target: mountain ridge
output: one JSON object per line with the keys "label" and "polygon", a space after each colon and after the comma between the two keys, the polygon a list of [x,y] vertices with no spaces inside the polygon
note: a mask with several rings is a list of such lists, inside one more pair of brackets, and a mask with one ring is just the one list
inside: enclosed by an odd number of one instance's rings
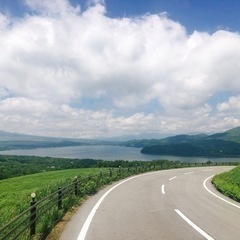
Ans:
{"label": "mountain ridge", "polygon": [[16,133],[9,132],[0,130],[0,151],[8,150],[21,149],[47,148],[52,147],[62,147],[71,146],[92,145],[96,145],[105,144],[107,145],[114,144],[113,142],[109,142],[105,141],[89,139],[65,138],[54,137],[40,136],[31,135]]}
{"label": "mountain ridge", "polygon": [[166,138],[159,141],[158,144],[150,144],[142,148],[141,153],[145,154],[162,155],[187,156],[197,156],[220,157],[240,157],[240,126],[229,130],[222,133],[218,133],[210,135],[201,134],[195,135],[179,135],[171,137]]}

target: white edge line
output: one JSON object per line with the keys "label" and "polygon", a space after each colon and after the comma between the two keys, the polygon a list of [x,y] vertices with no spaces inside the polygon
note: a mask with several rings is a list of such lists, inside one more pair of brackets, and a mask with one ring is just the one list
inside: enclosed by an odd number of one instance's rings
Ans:
{"label": "white edge line", "polygon": [[211,176],[206,179],[205,180],[203,183],[204,188],[210,193],[216,197],[229,204],[235,207],[240,209],[240,206],[237,205],[221,197],[214,193],[210,190],[207,188],[206,183],[209,179],[213,177],[215,175],[213,175]]}
{"label": "white edge line", "polygon": [[135,178],[140,177],[144,175],[150,175],[155,173],[157,172],[152,172],[150,173],[149,173],[138,175],[132,177],[122,181],[116,185],[114,186],[110,189],[100,198],[91,211],[88,216],[82,227],[82,228],[78,236],[77,240],[84,240],[87,234],[87,232],[94,216],[97,210],[103,201],[110,192],[122,184]]}
{"label": "white edge line", "polygon": [[176,178],[176,176],[175,176],[171,178],[168,180],[170,181]]}
{"label": "white edge line", "polygon": [[214,240],[214,239],[200,228],[189,219],[179,210],[177,209],[175,209],[175,212],[184,220],[192,227],[204,237],[208,240]]}
{"label": "white edge line", "polygon": [[165,185],[162,185],[161,190],[162,190],[162,194],[165,194]]}

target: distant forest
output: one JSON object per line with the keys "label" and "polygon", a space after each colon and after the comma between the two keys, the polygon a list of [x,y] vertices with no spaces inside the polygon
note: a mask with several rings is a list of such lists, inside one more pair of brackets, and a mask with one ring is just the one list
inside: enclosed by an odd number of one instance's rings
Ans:
{"label": "distant forest", "polygon": [[127,167],[145,166],[145,165],[149,167],[150,165],[166,163],[172,163],[166,160],[162,160],[149,162],[139,161],[126,161],[122,160],[108,161],[103,160],[83,159],[78,159],[56,158],[45,157],[29,156],[18,156],[4,155],[0,155],[0,180],[3,179],[20,176],[42,172],[49,171],[63,170],[67,169],[86,168],[119,168],[119,166],[126,168]]}
{"label": "distant forest", "polygon": [[239,143],[221,140],[208,140],[206,141],[196,141],[188,143],[179,143],[159,145],[148,146],[143,148],[140,152],[147,154],[156,154],[180,156],[194,156],[201,157],[199,156],[216,157],[240,157],[240,145]]}

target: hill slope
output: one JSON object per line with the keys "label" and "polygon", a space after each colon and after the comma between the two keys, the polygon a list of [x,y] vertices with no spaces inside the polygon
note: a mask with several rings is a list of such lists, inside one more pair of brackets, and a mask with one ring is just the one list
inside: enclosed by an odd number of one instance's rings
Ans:
{"label": "hill slope", "polygon": [[227,131],[223,133],[219,133],[211,135],[206,135],[202,134],[198,135],[180,135],[167,138],[159,140],[158,143],[145,145],[141,151],[141,153],[147,154],[164,155],[187,156],[199,156],[222,157],[240,157],[240,127],[238,127]]}

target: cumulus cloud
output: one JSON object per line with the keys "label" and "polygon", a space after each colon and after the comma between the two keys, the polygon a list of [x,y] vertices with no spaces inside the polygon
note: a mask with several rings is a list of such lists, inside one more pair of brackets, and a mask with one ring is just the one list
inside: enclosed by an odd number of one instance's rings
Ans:
{"label": "cumulus cloud", "polygon": [[55,15],[53,16],[62,15],[66,15],[70,13],[76,13],[76,14],[80,12],[80,6],[75,7],[71,6],[68,0],[53,0],[55,1],[43,0],[40,1],[36,0],[25,0],[25,4],[32,10],[42,14],[45,15]]}
{"label": "cumulus cloud", "polygon": [[229,98],[227,102],[223,102],[218,104],[217,107],[218,111],[222,113],[223,112],[229,112],[234,114],[234,113],[238,115],[240,115],[239,113],[240,107],[240,95],[236,96],[233,96]]}
{"label": "cumulus cloud", "polygon": [[[224,91],[236,93],[240,91],[240,34],[221,30],[212,34],[196,31],[192,34],[188,35],[184,26],[172,20],[165,14],[147,14],[139,17],[117,18],[111,18],[107,16],[107,7],[103,0],[96,0],[88,1],[88,8],[82,12],[81,6],[72,6],[68,0],[41,1],[33,0],[24,1],[32,12],[21,19],[13,19],[0,12],[0,110],[1,122],[0,128],[10,130],[27,132],[33,134],[86,137],[121,135],[127,133],[154,132],[176,132],[207,131],[216,130],[215,125],[224,130],[229,126],[233,127],[238,125],[239,121],[224,120],[223,115],[229,118],[230,114],[239,104],[239,97],[233,97],[227,102],[212,107],[209,102],[210,98]],[[85,99],[90,99],[95,103],[104,99],[109,99],[108,104],[89,105],[85,105]],[[144,112],[147,107],[148,111]]]}

